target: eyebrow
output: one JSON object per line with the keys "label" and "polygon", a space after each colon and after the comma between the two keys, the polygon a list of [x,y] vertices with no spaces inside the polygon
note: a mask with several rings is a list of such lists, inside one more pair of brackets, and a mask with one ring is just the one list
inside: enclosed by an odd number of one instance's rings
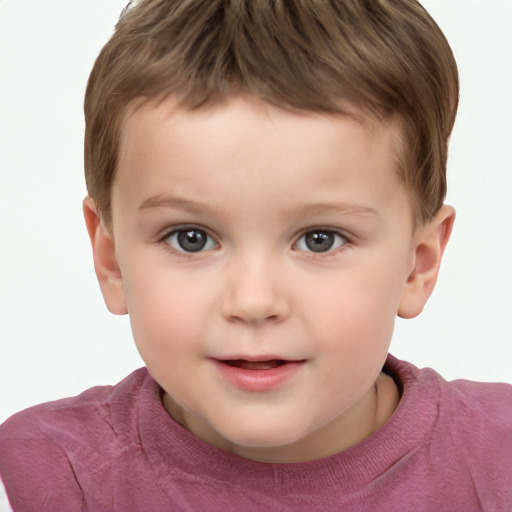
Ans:
{"label": "eyebrow", "polygon": [[299,208],[296,210],[297,218],[306,217],[314,215],[331,214],[345,216],[349,215],[353,216],[370,217],[381,217],[375,209],[362,205],[350,203],[333,204],[327,203],[320,203],[318,204],[314,204]]}
{"label": "eyebrow", "polygon": [[[312,205],[299,206],[292,209],[289,213],[291,217],[302,218],[314,215],[318,215],[327,214],[345,216],[368,217],[381,217],[375,209],[362,205],[350,203],[333,204],[329,203],[317,203]],[[155,209],[178,209],[197,214],[213,213],[218,209],[198,202],[170,195],[156,195],[150,197],[143,201],[139,208],[139,213],[143,214]]]}
{"label": "eyebrow", "polygon": [[152,196],[143,201],[139,208],[139,213],[144,213],[153,209],[165,208],[178,209],[184,210],[193,213],[203,213],[212,211],[213,209],[198,202],[173,196],[169,196],[155,195],[157,196]]}

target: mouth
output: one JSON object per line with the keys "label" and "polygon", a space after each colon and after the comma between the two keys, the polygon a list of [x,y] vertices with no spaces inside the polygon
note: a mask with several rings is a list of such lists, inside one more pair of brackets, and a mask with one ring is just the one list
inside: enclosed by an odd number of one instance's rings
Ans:
{"label": "mouth", "polygon": [[249,370],[269,370],[283,365],[288,363],[289,361],[284,360],[280,359],[273,359],[257,361],[253,361],[242,359],[230,359],[226,360],[221,361],[230,366],[242,369]]}
{"label": "mouth", "polygon": [[244,357],[237,356],[228,358],[214,359],[215,365],[219,372],[220,377],[229,385],[245,391],[256,392],[271,391],[285,385],[289,380],[291,383],[293,378],[300,373],[307,360],[287,360],[272,356],[255,358],[250,356]]}

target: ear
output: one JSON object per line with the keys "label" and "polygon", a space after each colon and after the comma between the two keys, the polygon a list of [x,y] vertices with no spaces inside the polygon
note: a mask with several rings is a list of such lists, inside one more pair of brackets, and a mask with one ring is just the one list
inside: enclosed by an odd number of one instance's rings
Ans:
{"label": "ear", "polygon": [[437,279],[443,254],[449,239],[455,218],[455,211],[452,207],[444,205],[432,220],[420,228],[415,235],[412,258],[412,270],[405,284],[399,305],[398,316],[405,318],[413,318],[420,314],[434,289]]}
{"label": "ear", "polygon": [[113,236],[111,236],[102,224],[100,219],[93,199],[87,196],[83,202],[83,208],[85,220],[92,246],[94,263],[96,273],[100,287],[102,293],[108,310],[113,314],[122,315],[127,313],[127,308],[123,282],[121,273],[115,257],[115,246]]}

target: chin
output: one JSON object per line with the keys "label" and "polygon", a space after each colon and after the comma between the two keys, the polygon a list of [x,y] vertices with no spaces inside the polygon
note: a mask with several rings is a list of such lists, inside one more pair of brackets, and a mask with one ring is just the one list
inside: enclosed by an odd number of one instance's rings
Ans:
{"label": "chin", "polygon": [[274,450],[281,447],[286,447],[298,442],[305,437],[308,433],[298,432],[284,426],[279,427],[268,425],[263,428],[260,424],[260,428],[240,429],[242,428],[231,429],[223,435],[230,445],[236,448],[252,450],[264,450],[269,449]]}

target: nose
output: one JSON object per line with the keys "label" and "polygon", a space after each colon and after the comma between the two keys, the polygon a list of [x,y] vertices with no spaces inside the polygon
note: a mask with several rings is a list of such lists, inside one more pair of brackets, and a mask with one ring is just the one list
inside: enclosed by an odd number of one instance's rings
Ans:
{"label": "nose", "polygon": [[285,292],[284,277],[275,264],[267,259],[247,255],[238,260],[230,263],[227,275],[226,290],[222,307],[222,312],[227,321],[255,325],[281,322],[289,316],[289,302]]}

